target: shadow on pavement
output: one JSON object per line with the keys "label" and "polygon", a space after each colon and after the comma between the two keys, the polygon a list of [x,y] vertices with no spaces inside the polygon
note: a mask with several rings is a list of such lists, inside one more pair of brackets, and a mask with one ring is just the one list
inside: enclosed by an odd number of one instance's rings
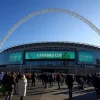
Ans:
{"label": "shadow on pavement", "polygon": [[[84,90],[80,91],[76,88],[73,88],[73,94],[80,93],[80,94],[85,93],[93,92],[94,90],[95,89]],[[52,94],[55,95],[64,94],[68,94],[68,89],[66,89],[67,91],[56,93]]]}
{"label": "shadow on pavement", "polygon": [[[66,95],[67,94],[68,95],[68,88],[66,87],[66,88],[61,88],[61,89],[52,89],[52,90],[45,90],[45,89],[44,90],[38,90],[37,91],[36,90],[34,91],[34,89],[28,89],[33,91],[27,91],[27,96],[29,96],[29,95],[41,95],[41,94],[46,94],[46,93],[53,93],[53,95],[65,94]],[[78,88],[76,87],[73,88],[73,94],[80,93],[81,95],[82,93],[86,93],[91,91],[94,91],[94,89],[89,89],[90,90],[78,91]],[[65,90],[64,92],[63,90]],[[56,91],[57,93],[55,93]],[[63,91],[63,92],[62,91]],[[54,93],[53,92],[54,92]]]}
{"label": "shadow on pavement", "polygon": [[91,92],[96,90],[93,89],[90,89],[86,90],[76,91],[72,92],[76,94],[77,93],[86,93]]}
{"label": "shadow on pavement", "polygon": [[73,97],[71,98],[73,99],[63,99],[66,100],[100,100],[100,93],[99,95],[95,95],[97,94],[93,91],[92,92],[85,94]]}
{"label": "shadow on pavement", "polygon": [[39,95],[48,93],[52,93],[56,91],[50,90],[48,91],[39,91],[31,92],[27,92],[27,96],[34,95]]}

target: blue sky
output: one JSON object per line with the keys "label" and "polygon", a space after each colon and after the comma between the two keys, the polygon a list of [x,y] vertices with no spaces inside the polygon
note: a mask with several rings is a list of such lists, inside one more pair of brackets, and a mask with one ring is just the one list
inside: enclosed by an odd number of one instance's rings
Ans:
{"label": "blue sky", "polygon": [[[7,48],[7,47],[25,43],[37,42],[46,41],[65,41],[78,42],[91,44],[95,45],[100,46],[100,36],[92,29],[89,26],[78,19],[72,16],[66,14],[54,12],[50,12],[50,13],[41,14],[31,18],[31,19],[27,21],[15,30],[10,37],[9,37],[0,50]],[[27,15],[33,12],[44,9],[51,8],[61,8],[73,11],[83,16],[93,23],[96,26],[100,29],[100,0],[0,0],[0,40],[4,37],[8,30],[17,22],[22,18]]]}

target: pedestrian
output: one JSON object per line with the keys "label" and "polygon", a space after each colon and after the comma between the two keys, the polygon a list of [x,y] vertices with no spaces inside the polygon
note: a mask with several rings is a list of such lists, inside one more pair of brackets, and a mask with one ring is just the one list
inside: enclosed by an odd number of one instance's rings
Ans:
{"label": "pedestrian", "polygon": [[16,95],[17,94],[18,82],[18,77],[16,73],[14,73],[15,82],[14,87],[14,94]]}
{"label": "pedestrian", "polygon": [[64,81],[65,78],[63,74],[61,76],[61,87],[63,85]]}
{"label": "pedestrian", "polygon": [[32,82],[32,86],[36,87],[35,86],[35,82],[37,82],[35,80],[36,76],[34,72],[31,77]]}
{"label": "pedestrian", "polygon": [[61,78],[59,73],[58,72],[56,79],[56,80],[58,84],[58,89],[60,89],[60,84]]}
{"label": "pedestrian", "polygon": [[48,75],[48,79],[50,86],[48,87],[52,87],[53,85],[53,78],[52,74],[50,74]]}
{"label": "pedestrian", "polygon": [[93,81],[94,87],[96,91],[97,95],[100,91],[100,74],[98,72],[94,77]]}
{"label": "pedestrian", "polygon": [[13,72],[11,73],[9,72],[6,78],[7,82],[6,80],[6,86],[5,84],[6,88],[6,92],[8,93],[5,100],[11,100],[13,95],[14,87],[15,82],[14,73]]}
{"label": "pedestrian", "polygon": [[20,96],[20,100],[23,100],[23,97],[26,96],[26,92],[27,82],[27,78],[26,80],[25,75],[22,75],[19,80],[18,85],[18,95]]}
{"label": "pedestrian", "polygon": [[[4,76],[3,74],[2,83],[3,87],[5,87],[5,90],[7,85],[8,79],[8,72],[5,72]],[[6,89],[3,94],[4,96],[6,92]]]}
{"label": "pedestrian", "polygon": [[3,73],[4,72],[0,72],[0,85],[2,85]]}
{"label": "pedestrian", "polygon": [[48,77],[47,73],[44,73],[43,77],[44,83],[44,87],[47,88],[48,86]]}
{"label": "pedestrian", "polygon": [[30,86],[29,83],[30,85],[31,76],[32,75],[28,73],[26,76],[28,87]]}
{"label": "pedestrian", "polygon": [[78,74],[77,80],[79,91],[82,90],[84,90],[84,83],[85,83],[83,78],[85,78],[81,75],[83,74],[79,75]]}
{"label": "pedestrian", "polygon": [[72,97],[72,93],[73,81],[73,76],[68,74],[67,76],[66,74],[66,78],[65,81],[68,87],[69,91],[69,96],[70,100]]}

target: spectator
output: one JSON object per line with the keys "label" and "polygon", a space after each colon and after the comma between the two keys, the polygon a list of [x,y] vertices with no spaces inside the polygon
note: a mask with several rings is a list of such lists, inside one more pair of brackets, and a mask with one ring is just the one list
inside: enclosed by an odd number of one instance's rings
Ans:
{"label": "spectator", "polygon": [[51,88],[53,85],[53,78],[52,74],[49,74],[48,76],[48,80]]}
{"label": "spectator", "polygon": [[8,90],[6,90],[8,93],[8,95],[7,95],[5,100],[11,100],[13,94],[14,86],[15,82],[14,73],[11,73],[9,72],[6,78],[6,81],[7,79],[5,86],[6,84],[6,89]]}
{"label": "spectator", "polygon": [[48,78],[48,76],[45,72],[43,76],[43,77],[45,88],[47,88]]}
{"label": "spectator", "polygon": [[32,82],[32,86],[36,87],[35,86],[35,80],[36,76],[34,72],[31,77]]}
{"label": "spectator", "polygon": [[26,80],[25,75],[22,75],[20,79],[19,78],[18,87],[18,94],[20,97],[21,95],[20,100],[23,100],[23,96],[26,96],[26,92],[27,82],[27,78]]}
{"label": "spectator", "polygon": [[94,87],[96,91],[97,95],[99,93],[100,89],[100,76],[98,72],[94,77],[93,82],[94,80],[93,84],[94,82]]}
{"label": "spectator", "polygon": [[0,72],[0,86],[2,84],[3,74],[3,72]]}
{"label": "spectator", "polygon": [[73,76],[68,74],[67,76],[66,74],[66,78],[65,81],[68,87],[69,91],[69,98],[72,98],[72,93],[73,81]]}
{"label": "spectator", "polygon": [[29,84],[31,79],[31,74],[28,73],[26,76],[27,81],[28,85],[29,88]]}
{"label": "spectator", "polygon": [[56,80],[58,84],[58,89],[60,89],[60,84],[61,78],[59,73],[58,72],[56,79]]}

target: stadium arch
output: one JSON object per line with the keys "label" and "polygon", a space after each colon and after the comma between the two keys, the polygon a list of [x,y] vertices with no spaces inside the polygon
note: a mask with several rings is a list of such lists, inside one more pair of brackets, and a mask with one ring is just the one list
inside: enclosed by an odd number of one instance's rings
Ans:
{"label": "stadium arch", "polygon": [[61,13],[68,14],[75,17],[79,19],[85,23],[90,27],[99,35],[100,35],[100,30],[91,22],[87,19],[75,12],[69,10],[58,8],[48,8],[50,9],[46,9],[35,11],[37,12],[32,12],[32,13],[24,17],[15,24],[14,25],[12,28],[10,28],[4,37],[0,42],[0,49],[10,35],[14,32],[12,31],[15,31],[18,27],[29,19],[37,15],[46,13],[51,12],[57,12]]}

